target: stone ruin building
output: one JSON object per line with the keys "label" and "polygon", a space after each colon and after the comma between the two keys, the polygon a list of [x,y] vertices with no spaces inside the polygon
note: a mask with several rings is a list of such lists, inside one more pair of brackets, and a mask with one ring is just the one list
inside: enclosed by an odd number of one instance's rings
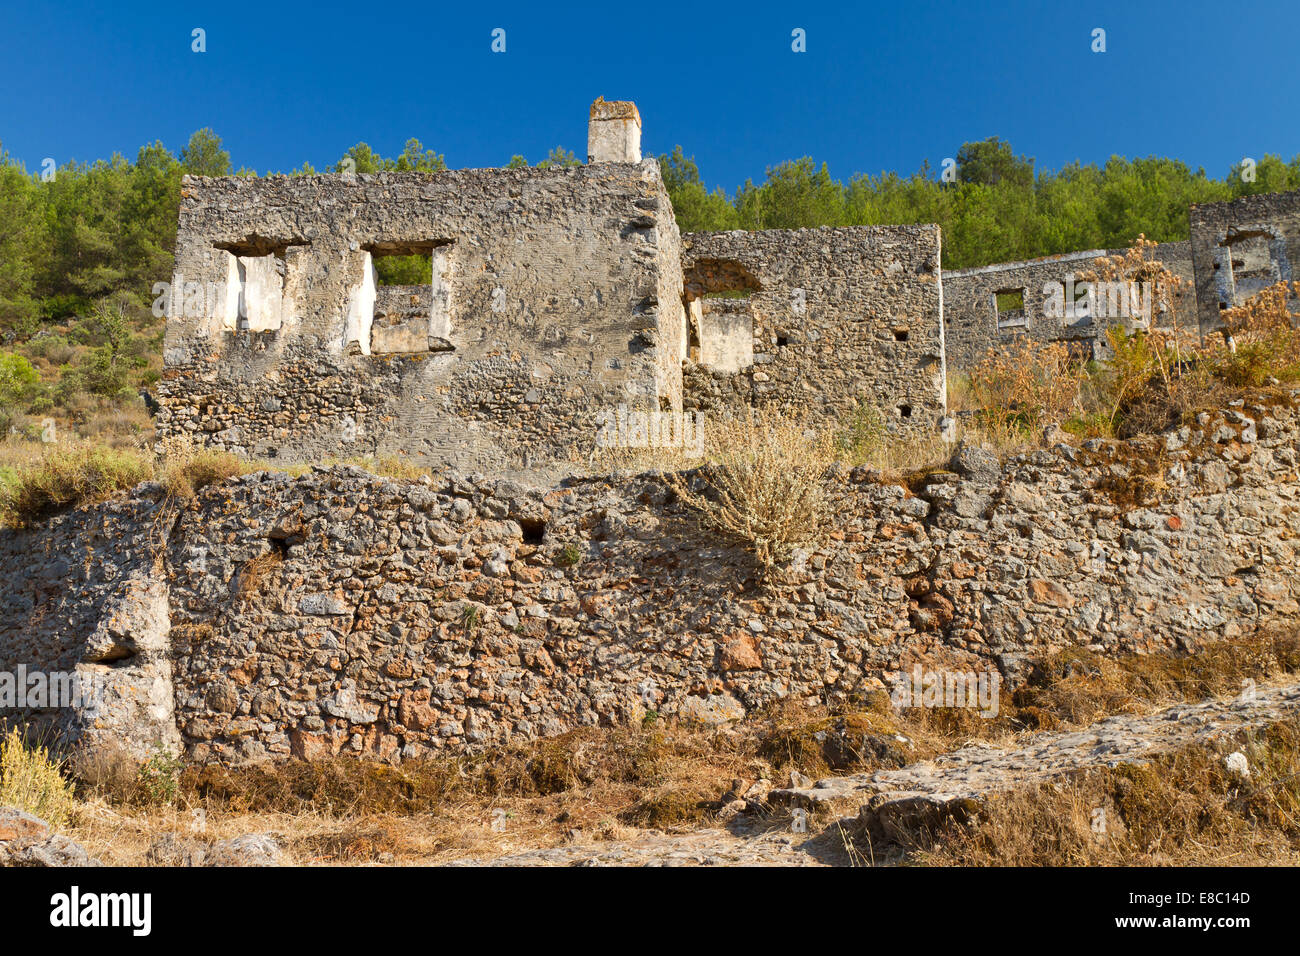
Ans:
{"label": "stone ruin building", "polygon": [[943,271],[945,303],[944,320],[948,362],[955,368],[970,369],[990,347],[1009,345],[1027,338],[1040,342],[1064,342],[1084,358],[1101,359],[1109,349],[1104,332],[1116,323],[1131,328],[1157,328],[1199,337],[1194,294],[1190,243],[1184,241],[1159,244],[1151,256],[1187,282],[1176,294],[1172,308],[1153,307],[1150,319],[1143,319],[1131,309],[1122,289],[1112,296],[1106,288],[1092,302],[1087,298],[1088,286],[1080,276],[1094,270],[1097,259],[1124,254],[1124,249],[1097,249],[959,270]]}
{"label": "stone ruin building", "polygon": [[[1281,281],[1294,281],[1293,263],[1300,257],[1300,190],[1287,193],[1253,195],[1230,201],[1190,206],[1189,214],[1190,240],[1157,244],[1151,256],[1186,282],[1174,297],[1172,308],[1158,309],[1146,320],[1131,321],[1129,316],[1096,316],[1078,307],[1066,291],[1080,273],[1091,270],[1099,258],[1124,254],[1124,249],[1101,249],[943,272],[944,318],[947,363],[954,368],[969,368],[990,348],[1026,338],[1068,343],[1086,357],[1103,358],[1107,349],[1105,331],[1117,321],[1130,327],[1155,328],[1199,338],[1222,331],[1221,311],[1238,305],[1266,287]],[[1048,291],[1060,287],[1066,298],[1061,312],[1048,307]],[[1300,301],[1292,299],[1291,311],[1300,311]],[[1077,303],[1082,306],[1082,292],[1076,289]]]}
{"label": "stone ruin building", "polygon": [[[143,759],[161,751],[218,764],[350,755],[394,762],[662,715],[723,724],[780,701],[844,705],[921,665],[960,673],[994,669],[1014,687],[1041,655],[1081,641],[1109,655],[1196,648],[1299,613],[1300,388],[1286,401],[1229,408],[1157,438],[1042,449],[1004,461],[970,448],[906,488],[859,467],[827,475],[829,533],[772,588],[757,588],[752,554],[721,537],[680,534],[688,507],[656,477],[642,474],[531,488],[590,454],[602,412],[620,406],[720,415],[732,407],[778,401],[829,421],[868,401],[900,435],[944,428],[946,376],[990,347],[1025,336],[1093,348],[1101,328],[1044,309],[1045,291],[1087,266],[1102,250],[943,273],[936,225],[679,234],[656,162],[641,158],[636,107],[600,100],[592,107],[588,165],[571,168],[185,180],[161,394],[160,433],[285,461],[391,453],[447,469],[402,481],[339,462],[298,476],[266,469],[206,488],[181,509],[158,482],[0,534],[0,675],[23,667],[88,680],[98,691],[68,707],[15,703],[94,751]],[[1160,247],[1165,263],[1197,284],[1173,309],[1199,312],[1199,335],[1219,329],[1219,312],[1272,281],[1292,277],[1300,192],[1192,208],[1190,241]],[[1171,465],[1142,502],[1114,489],[1114,476],[1149,458]]]}
{"label": "stone ruin building", "polygon": [[708,411],[727,405],[777,402],[818,419],[836,420],[864,401],[875,407],[894,431],[935,433],[946,413],[945,351],[940,278],[940,237],[937,225],[834,228],[688,234],[684,239],[684,287],[692,339],[683,383],[688,407]]}
{"label": "stone ruin building", "polygon": [[[589,458],[603,413],[622,407],[655,411],[714,411],[735,403],[787,402],[818,416],[839,415],[867,396],[887,411],[897,431],[934,432],[945,414],[944,357],[937,226],[875,227],[680,236],[656,160],[640,157],[640,118],[633,104],[596,101],[590,113],[588,164],[576,168],[459,170],[454,172],[184,179],[158,427],[163,440],[181,437],[259,457],[295,461],[358,455],[403,455],[416,462],[489,472],[516,471],[553,477]],[[427,261],[431,282],[417,286],[383,284],[376,265],[391,255]]]}
{"label": "stone ruin building", "polygon": [[[1281,281],[1294,281],[1293,263],[1300,262],[1300,190],[1287,193],[1251,195],[1228,202],[1194,205],[1190,208],[1191,254],[1195,272],[1195,292],[1200,327],[1207,332],[1221,328],[1220,311],[1240,304],[1263,288]],[[1291,311],[1300,311],[1300,303],[1292,299]]]}
{"label": "stone ruin building", "polygon": [[[592,443],[594,409],[628,402],[681,410],[681,366],[687,338],[681,287],[680,239],[656,161],[639,159],[639,121],[604,106],[592,113],[591,163],[577,168],[464,170],[438,173],[343,174],[257,179],[187,177],[183,186],[172,303],[167,324],[159,428],[164,437],[188,434],[218,446],[269,458],[300,460],[330,456],[404,454],[415,460],[497,471],[566,460]],[[375,266],[389,256],[420,257],[432,278],[428,286],[385,285]]]}
{"label": "stone ruin building", "polygon": [[[1107,326],[1068,302],[1054,313],[1045,306],[1048,289],[1069,295],[1074,277],[1114,250],[1095,250],[941,273],[938,226],[877,226],[680,235],[657,162],[640,155],[641,120],[634,103],[595,101],[589,114],[588,163],[584,166],[360,175],[184,178],[157,429],[164,442],[178,437],[262,458],[292,461],[393,454],[421,464],[553,479],[590,459],[602,418],[619,409],[720,414],[738,406],[777,403],[829,422],[869,403],[892,434],[932,434],[947,428],[947,369],[969,367],[989,348],[1021,340],[1065,341],[1085,356],[1101,357]],[[1151,319],[1202,334],[1217,328],[1219,310],[1277,279],[1289,278],[1300,240],[1300,192],[1192,207],[1190,241],[1161,244],[1156,255],[1189,284],[1170,314]],[[418,285],[389,284],[382,277],[388,256],[418,262],[427,280]]]}

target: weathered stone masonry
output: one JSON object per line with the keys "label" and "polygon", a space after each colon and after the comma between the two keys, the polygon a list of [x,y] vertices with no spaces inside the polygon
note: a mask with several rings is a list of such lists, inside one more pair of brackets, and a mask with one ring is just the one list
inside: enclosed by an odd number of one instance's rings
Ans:
{"label": "weathered stone masonry", "polygon": [[891,431],[934,435],[946,411],[943,295],[939,279],[940,237],[937,225],[688,234],[685,238],[684,284],[695,351],[686,367],[687,406],[710,411],[727,405],[777,403],[831,422],[849,413],[864,400],[881,412]]}
{"label": "weathered stone masonry", "polygon": [[[0,591],[0,674],[17,675],[20,667],[49,674],[76,675],[86,686],[95,685],[103,695],[99,706],[60,712],[57,717],[74,738],[112,747],[119,743],[143,757],[156,745],[177,753],[181,746],[175,720],[170,592],[166,570],[161,562],[168,522],[160,520],[156,487],[141,486],[131,498],[69,513],[29,531],[0,531],[0,564],[7,579]],[[0,717],[15,717],[13,712],[0,711]]]}
{"label": "weathered stone masonry", "polygon": [[[249,455],[300,461],[350,455],[400,453],[422,462],[503,471],[562,463],[591,448],[599,409],[623,403],[680,409],[684,324],[677,229],[656,163],[649,161],[539,170],[472,170],[432,174],[185,179],[173,296],[168,322],[158,432],[165,438],[183,435]],[[377,287],[373,261],[388,253],[427,257],[434,275],[432,287]]]}
{"label": "weathered stone masonry", "polygon": [[[1106,333],[1114,324],[1140,325],[1120,319],[1093,318],[1086,309],[1063,300],[1067,283],[1096,268],[1097,259],[1123,254],[1126,250],[1097,249],[1017,262],[943,272],[945,347],[949,369],[971,369],[992,348],[1003,347],[1024,341],[1069,343],[1084,357],[1103,358],[1107,349]],[[1154,328],[1175,330],[1195,340],[1199,331],[1189,242],[1159,243],[1151,256],[1187,283],[1176,295],[1170,312],[1158,312],[1150,318]],[[1061,314],[1056,314],[1048,292],[1060,288],[1064,307]]]}
{"label": "weathered stone masonry", "polygon": [[[1248,196],[1226,202],[1196,205],[1189,208],[1190,241],[1159,244],[1151,256],[1187,282],[1175,297],[1172,310],[1151,316],[1154,327],[1202,337],[1222,330],[1220,311],[1240,304],[1267,286],[1296,279],[1295,264],[1300,261],[1300,192]],[[1079,317],[1069,303],[1063,316],[1051,316],[1045,306],[1045,288],[1093,268],[1096,258],[1123,254],[1122,248],[1071,253],[1020,262],[943,272],[946,356],[951,369],[970,369],[989,349],[1029,339],[1072,343],[1096,357],[1105,357],[1105,332],[1116,321]],[[1300,313],[1300,300],[1290,302],[1291,311]],[[1021,309],[1009,308],[1020,295]]]}
{"label": "weathered stone masonry", "polygon": [[[932,432],[943,415],[945,399],[938,227],[917,226],[698,235],[686,253],[655,161],[640,159],[640,116],[633,104],[596,101],[589,112],[589,165],[576,169],[491,169],[438,173],[211,179],[185,178],[156,429],[165,444],[180,439],[287,462],[394,453],[431,466],[510,473],[544,484],[571,471],[595,450],[600,414],[618,408],[727,411],[726,406],[777,401],[828,421],[868,399],[883,412],[892,430]],[[426,285],[381,285],[375,263],[387,256],[418,256],[432,277]],[[748,275],[747,302],[709,297],[729,280],[726,262]]]}
{"label": "weathered stone masonry", "polygon": [[[1229,202],[1193,205],[1190,210],[1191,248],[1195,274],[1196,297],[1202,331],[1208,333],[1222,328],[1220,310],[1238,305],[1263,288],[1281,281],[1293,281],[1300,276],[1300,190],[1287,193],[1246,196]],[[1289,306],[1293,312],[1300,312],[1300,301],[1292,299]]]}
{"label": "weathered stone masonry", "polygon": [[[185,179],[167,331],[158,433],[262,457],[299,461],[395,453],[429,466],[512,474],[546,485],[591,458],[602,417],[619,407],[728,414],[737,406],[777,403],[831,424],[863,403],[874,406],[891,433],[945,434],[947,369],[970,369],[989,349],[1026,340],[1068,342],[1082,355],[1103,358],[1112,317],[1092,318],[1069,301],[1056,316],[1046,309],[1047,295],[1116,250],[1095,250],[941,273],[938,226],[860,227],[680,235],[655,161],[640,159],[641,118],[633,103],[596,100],[589,113],[589,165],[580,168],[467,170],[434,174]],[[1192,241],[1158,245],[1154,256],[1189,283],[1170,309],[1150,321],[1193,337],[1218,329],[1218,313],[1272,282],[1290,278],[1300,247],[1300,192],[1192,207]],[[375,263],[387,256],[418,256],[431,280],[416,286],[381,285]]]}
{"label": "weathered stone masonry", "polygon": [[998,668],[1014,682],[1028,657],[1079,642],[1110,652],[1182,647],[1238,635],[1298,612],[1297,544],[1300,540],[1300,398],[1242,404],[1156,439],[1039,451],[1004,464],[968,449],[914,494],[863,469],[830,478],[834,519],[825,541],[761,588],[747,554],[695,527],[657,479],[585,480],[547,491],[486,479],[386,480],[344,465],[299,477],[261,472],[203,490],[197,505],[179,513],[163,504],[161,487],[144,485],[128,500],[63,514],[30,532],[0,536],[0,670],[49,661],[107,674],[116,691],[111,713],[70,715],[88,737],[145,750],[178,735],[191,759],[229,761],[350,753],[395,759],[638,718],[644,708],[713,720],[734,717],[778,699],[842,702],[920,661],[937,668]]}
{"label": "weathered stone masonry", "polygon": [[[714,413],[772,401],[830,423],[867,401],[896,433],[932,434],[944,427],[946,362],[968,366],[985,348],[1024,336],[1095,343],[1101,329],[1040,320],[1042,285],[1091,264],[1098,251],[942,274],[936,225],[679,235],[657,165],[640,159],[640,118],[632,104],[596,102],[590,114],[588,166],[571,169],[185,180],[157,431],[252,455],[296,461],[397,453],[438,469],[436,479],[391,481],[350,466],[318,467],[300,478],[266,471],[207,488],[185,508],[148,483],[125,499],[60,515],[24,531],[0,531],[0,672],[70,670],[93,678],[104,694],[92,705],[44,715],[92,746],[182,750],[193,760],[231,762],[346,753],[398,760],[640,718],[645,710],[712,721],[733,719],[778,700],[841,702],[882,686],[915,663],[966,670],[996,668],[1014,684],[1029,659],[1077,642],[1108,652],[1197,647],[1300,612],[1300,397],[1243,402],[1156,439],[1061,445],[1003,463],[966,447],[913,493],[864,469],[829,476],[832,520],[821,543],[763,582],[745,551],[698,527],[659,478],[557,480],[591,452],[601,413],[620,405]],[[1192,208],[1192,241],[1157,250],[1176,273],[1195,276],[1201,332],[1216,328],[1220,309],[1291,273],[1300,250],[1300,192]],[[383,286],[374,262],[386,256],[417,256],[431,280],[418,286]],[[996,293],[1023,289],[1022,316],[998,316]]]}

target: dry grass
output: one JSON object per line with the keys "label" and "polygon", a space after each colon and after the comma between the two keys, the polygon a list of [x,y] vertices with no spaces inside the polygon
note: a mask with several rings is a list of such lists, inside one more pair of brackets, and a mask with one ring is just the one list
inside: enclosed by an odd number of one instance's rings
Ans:
{"label": "dry grass", "polygon": [[153,464],[147,455],[131,449],[114,449],[102,446],[85,446],[49,450],[3,473],[0,485],[0,520],[11,526],[23,526],[62,509],[104,501],[153,477]]}
{"label": "dry grass", "polygon": [[954,446],[937,433],[923,437],[909,434],[905,439],[889,432],[878,409],[865,399],[842,421],[833,441],[837,458],[850,467],[866,466],[893,476],[932,468],[947,463]]}
{"label": "dry grass", "polygon": [[94,749],[75,749],[68,761],[68,769],[73,780],[77,781],[79,797],[84,798],[91,794],[110,795],[113,801],[130,806],[146,806],[150,801],[150,795],[142,780],[142,762],[130,755],[124,747],[102,738]]}
{"label": "dry grass", "polygon": [[63,766],[44,746],[24,740],[16,728],[11,728],[6,736],[0,739],[0,807],[12,807],[32,814],[44,820],[56,829],[65,827],[70,819],[75,805],[72,788],[63,775]]}
{"label": "dry grass", "polygon": [[676,472],[698,467],[702,461],[702,457],[680,447],[653,447],[641,448],[601,447],[597,446],[582,464],[583,471],[590,474],[604,475],[609,474],[638,474],[655,471],[666,472]]}
{"label": "dry grass", "polygon": [[691,828],[709,820],[733,777],[765,769],[723,735],[699,729],[630,728],[588,729],[487,754],[408,762],[398,767],[346,757],[314,763],[296,761],[276,767],[192,768],[183,775],[181,797],[173,807],[128,803],[102,787],[88,787],[73,837],[86,841],[107,863],[145,863],[149,847],[162,831],[190,837],[196,810],[211,824],[208,838],[271,830],[282,837],[293,859],[310,863],[433,862],[469,855],[505,852],[514,845],[549,846],[575,839],[602,840],[629,836],[634,824]]}
{"label": "dry grass", "polygon": [[170,498],[182,502],[190,503],[203,488],[252,471],[261,470],[261,463],[245,461],[227,451],[186,446],[169,448],[164,460],[159,478]]}
{"label": "dry grass", "polygon": [[1023,342],[990,350],[971,370],[950,372],[949,404],[953,413],[968,411],[967,438],[1009,455],[1035,446],[1045,426],[1057,425],[1080,438],[1121,437],[1159,433],[1189,420],[1199,411],[1222,408],[1230,399],[1242,397],[1243,390],[1300,381],[1300,331],[1290,307],[1300,293],[1300,283],[1278,283],[1223,314],[1228,339],[1215,336],[1200,344],[1192,317],[1176,315],[1178,292],[1187,283],[1154,258],[1154,245],[1140,236],[1126,253],[1096,260],[1096,268],[1079,274],[1080,280],[1102,283],[1147,283],[1152,289],[1151,329],[1127,330],[1121,322],[1105,331],[1111,355],[1104,363],[1090,364],[1059,343]]}
{"label": "dry grass", "polygon": [[138,767],[127,761],[98,761],[90,767],[97,779],[82,784],[82,809],[71,834],[107,862],[131,865],[147,862],[150,844],[164,832],[193,838],[191,822],[199,813],[210,824],[209,838],[270,830],[281,836],[294,860],[313,863],[438,862],[468,855],[502,853],[511,849],[632,838],[643,827],[684,831],[716,824],[716,811],[761,778],[782,784],[791,769],[815,776],[830,767],[849,769],[897,765],[904,757],[882,749],[905,724],[886,714],[834,716],[818,709],[787,707],[736,728],[718,730],[654,720],[642,726],[579,729],[563,735],[478,754],[405,762],[399,766],[352,758],[235,768],[191,767],[183,773],[175,803],[159,806],[140,785]]}
{"label": "dry grass", "polygon": [[0,525],[22,527],[66,509],[101,503],[152,479],[160,482],[173,506],[189,505],[203,488],[237,476],[263,470],[302,474],[308,466],[288,467],[270,462],[244,459],[225,451],[172,442],[158,458],[141,448],[138,440],[121,447],[105,444],[78,444],[45,445],[29,442],[7,442],[0,445]]}
{"label": "dry grass", "polygon": [[1208,363],[1218,377],[1230,385],[1238,387],[1258,387],[1271,378],[1284,382],[1300,381],[1300,330],[1297,326],[1298,316],[1289,310],[1290,299],[1300,296],[1300,282],[1290,283],[1280,282],[1261,291],[1241,305],[1224,311],[1221,315],[1232,345],[1211,352]]}
{"label": "dry grass", "polygon": [[1033,446],[1043,426],[1054,423],[1082,438],[1155,435],[1191,419],[1198,411],[1219,409],[1248,390],[1300,382],[1300,330],[1289,306],[1300,293],[1300,283],[1279,282],[1222,314],[1227,335],[1197,343],[1172,310],[1181,280],[1147,257],[1153,245],[1140,238],[1125,255],[1098,260],[1098,269],[1080,277],[1098,281],[1151,282],[1156,304],[1165,303],[1164,327],[1130,332],[1118,324],[1105,332],[1112,356],[1093,366],[1071,356],[1063,344],[1028,341],[992,349],[967,375],[953,373],[952,409],[973,411],[973,430],[981,442],[1007,454]]}
{"label": "dry grass", "polygon": [[1199,325],[1195,315],[1180,315],[1177,310],[1180,294],[1191,288],[1193,282],[1176,274],[1156,258],[1159,243],[1147,239],[1141,233],[1124,252],[1111,256],[1094,259],[1094,269],[1081,271],[1077,277],[1079,281],[1100,284],[1122,283],[1127,290],[1129,283],[1138,283],[1138,289],[1150,292],[1151,315],[1147,316],[1151,328],[1157,330],[1163,342],[1169,342],[1172,355],[1179,356],[1189,347],[1194,348],[1199,338]]}
{"label": "dry grass", "polygon": [[194,814],[201,812],[210,825],[209,838],[265,831],[279,833],[295,861],[317,863],[425,863],[563,844],[633,838],[644,827],[682,831],[718,825],[718,810],[759,779],[783,786],[793,770],[812,778],[901,766],[981,739],[1009,746],[1035,730],[1081,726],[1112,713],[1145,713],[1172,702],[1235,694],[1244,682],[1300,671],[1300,638],[1291,632],[1208,646],[1196,655],[1156,654],[1109,660],[1075,648],[1043,661],[1026,687],[1003,693],[999,717],[987,721],[968,708],[891,710],[882,691],[853,707],[836,712],[792,702],[730,728],[712,729],[654,718],[641,726],[578,729],[563,735],[468,755],[405,762],[399,766],[348,757],[236,768],[189,767],[181,775],[175,800],[163,806],[141,783],[138,763],[107,761],[80,767],[82,800],[72,835],[109,863],[144,863],[152,840],[165,831],[189,836]]}
{"label": "dry grass", "polygon": [[434,865],[468,857],[489,857],[514,851],[574,842],[593,843],[632,837],[637,832],[609,817],[590,813],[582,802],[568,798],[551,798],[545,801],[503,800],[486,812],[478,806],[422,814],[365,813],[341,818],[309,809],[288,813],[203,814],[182,806],[129,811],[94,797],[82,804],[68,836],[89,848],[104,864],[120,866],[175,865],[175,861],[158,855],[159,842],[169,836],[184,844],[202,845],[250,833],[271,833],[284,849],[283,863],[317,866]]}
{"label": "dry grass", "polygon": [[283,555],[279,550],[272,550],[246,561],[238,572],[237,585],[237,597],[240,602],[247,602],[265,591],[269,583],[284,560]]}
{"label": "dry grass", "polygon": [[1209,643],[1194,654],[1162,653],[1111,658],[1080,648],[1070,648],[1051,656],[1036,667],[1028,683],[1014,692],[1012,703],[1019,713],[1039,726],[1058,724],[1086,725],[1111,714],[1147,712],[1160,705],[1177,701],[1195,701],[1241,693],[1250,681],[1261,682],[1279,674],[1300,673],[1300,629],[1269,629],[1246,639]]}
{"label": "dry grass", "polygon": [[[949,821],[935,831],[911,833],[909,862],[925,865],[995,866],[1040,865],[1296,865],[1300,860],[1300,720],[1290,719],[1256,730],[1240,732],[1211,746],[1195,745],[1158,757],[1143,765],[1127,764],[1080,774],[1063,781],[1021,788],[989,799],[972,820],[964,823]],[[1245,755],[1251,774],[1244,778],[1228,770],[1224,757],[1235,750]]]}
{"label": "dry grass", "polygon": [[[432,473],[429,468],[414,463],[403,457],[396,455],[385,455],[381,456],[366,456],[341,459],[327,459],[321,463],[326,466],[336,464],[350,464],[379,476],[401,480],[417,480],[423,477],[429,477]],[[275,470],[285,470],[281,466]]]}
{"label": "dry grass", "polygon": [[72,430],[79,434],[80,440],[119,448],[137,447],[151,439],[153,432],[152,418],[142,401],[134,400],[126,404],[106,402],[87,411],[84,422],[79,426],[73,425]]}
{"label": "dry grass", "polygon": [[834,443],[829,433],[816,434],[802,422],[774,408],[746,409],[726,421],[711,420],[706,428],[705,448],[709,463],[694,473],[666,473],[669,486],[709,527],[744,544],[765,570],[787,557],[795,547],[814,542],[829,523],[823,478],[835,459]]}
{"label": "dry grass", "polygon": [[1076,418],[1084,412],[1080,393],[1087,376],[1084,366],[1060,343],[1026,340],[1015,345],[989,351],[969,373],[967,400],[975,411],[974,426],[984,443],[995,449],[1014,451],[1036,443],[1044,426]]}

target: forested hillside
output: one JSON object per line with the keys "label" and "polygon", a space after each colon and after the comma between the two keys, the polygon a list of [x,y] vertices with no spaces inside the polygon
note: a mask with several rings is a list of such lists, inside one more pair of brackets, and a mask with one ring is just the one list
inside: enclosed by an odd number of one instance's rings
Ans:
{"label": "forested hillside", "polygon": [[[170,281],[181,175],[259,175],[255,170],[235,169],[218,136],[204,128],[176,156],[159,141],[142,147],[133,162],[121,157],[29,171],[0,148],[0,430],[34,437],[52,419],[86,434],[127,435],[148,430],[138,391],[160,375],[162,323],[150,310],[156,282]],[[1235,167],[1218,180],[1171,158],[1112,159],[1101,166],[1077,164],[1046,173],[997,138],[962,146],[949,180],[927,165],[912,174],[857,175],[844,182],[832,179],[826,166],[806,157],[768,169],[763,182],[747,181],[732,194],[706,188],[696,164],[680,147],[659,159],[682,231],[938,222],[943,228],[943,266],[956,268],[1082,249],[1126,246],[1139,232],[1160,242],[1186,238],[1188,204],[1300,188],[1300,159],[1261,158],[1250,177]],[[445,170],[444,157],[412,139],[396,158],[384,158],[361,142],[325,171]],[[537,165],[573,165],[580,160],[558,147]],[[508,166],[528,165],[524,156],[513,156]],[[307,163],[289,175],[315,173]]]}
{"label": "forested hillside", "polygon": [[1036,171],[1032,159],[1016,155],[1010,145],[995,138],[962,146],[955,158],[955,181],[943,182],[942,172],[927,165],[907,177],[896,173],[860,174],[843,183],[832,178],[826,166],[807,156],[768,169],[763,183],[748,181],[731,196],[704,188],[696,163],[678,147],[660,162],[682,231],[894,224],[937,223],[943,228],[943,268],[956,269],[1085,249],[1127,247],[1139,233],[1159,242],[1188,239],[1188,205],[1252,194],[1300,189],[1300,155],[1287,162],[1276,156],[1264,156],[1243,179],[1243,167],[1235,166],[1218,180],[1175,159],[1113,157],[1103,165],[1074,163],[1053,172]]}

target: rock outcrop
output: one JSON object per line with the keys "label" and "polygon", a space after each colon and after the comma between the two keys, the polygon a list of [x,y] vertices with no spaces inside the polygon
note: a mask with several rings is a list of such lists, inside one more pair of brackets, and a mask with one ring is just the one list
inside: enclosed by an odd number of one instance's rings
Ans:
{"label": "rock outcrop", "polygon": [[99,861],[91,857],[82,846],[63,835],[52,833],[46,822],[24,811],[9,807],[0,807],[0,867],[73,867],[100,866]]}

